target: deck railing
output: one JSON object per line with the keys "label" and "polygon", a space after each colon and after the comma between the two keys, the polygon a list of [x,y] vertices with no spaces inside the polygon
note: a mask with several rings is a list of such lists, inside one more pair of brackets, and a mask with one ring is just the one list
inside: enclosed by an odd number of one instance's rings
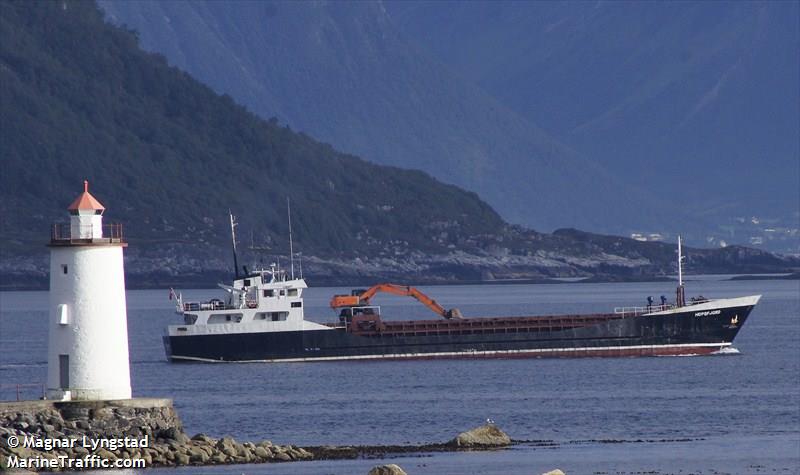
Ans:
{"label": "deck railing", "polygon": [[222,300],[214,300],[206,302],[183,302],[183,311],[192,311],[215,310],[228,310],[237,308],[235,306],[226,305]]}
{"label": "deck railing", "polygon": [[117,223],[113,224],[106,224],[102,225],[102,237],[91,237],[96,235],[93,224],[73,226],[71,223],[57,223],[52,225],[51,232],[51,244],[76,244],[99,243],[124,243],[123,229],[122,224]]}
{"label": "deck railing", "polygon": [[615,307],[614,312],[616,314],[620,314],[624,316],[631,315],[639,315],[647,313],[658,312],[668,310],[676,307],[672,304],[666,304],[664,305],[638,306],[626,307]]}
{"label": "deck railing", "polygon": [[9,393],[14,394],[17,401],[35,399],[45,399],[45,385],[42,383],[21,383],[17,384],[0,384],[0,400],[11,400],[5,395]]}

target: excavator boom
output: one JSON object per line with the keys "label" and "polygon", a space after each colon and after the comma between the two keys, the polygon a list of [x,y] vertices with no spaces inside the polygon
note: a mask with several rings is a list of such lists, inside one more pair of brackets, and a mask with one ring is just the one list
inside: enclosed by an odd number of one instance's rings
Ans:
{"label": "excavator boom", "polygon": [[447,310],[435,301],[414,287],[387,283],[382,283],[365,290],[355,290],[349,295],[335,295],[330,302],[330,306],[335,309],[345,307],[364,306],[369,305],[370,299],[380,292],[401,296],[410,296],[418,300],[439,315],[447,319],[454,318],[463,318],[460,311],[456,309]]}

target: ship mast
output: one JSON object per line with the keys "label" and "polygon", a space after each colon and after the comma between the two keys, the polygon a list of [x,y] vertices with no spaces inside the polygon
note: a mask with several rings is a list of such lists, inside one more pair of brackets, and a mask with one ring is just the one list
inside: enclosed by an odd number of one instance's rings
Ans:
{"label": "ship mast", "polygon": [[684,258],[682,254],[682,239],[680,235],[678,237],[678,269],[679,285],[676,292],[676,306],[681,307],[685,305],[685,301],[684,286],[682,276],[682,263]]}
{"label": "ship mast", "polygon": [[235,222],[235,218],[229,209],[230,224],[232,240],[232,246],[234,265],[235,274],[235,278],[238,279],[239,275],[238,268],[238,262],[236,246],[235,227],[239,224]]}
{"label": "ship mast", "polygon": [[294,258],[293,249],[292,226],[291,223],[291,214],[290,201],[287,195],[287,211],[289,231],[290,258],[290,269],[291,279],[294,280],[294,265],[293,256]]}

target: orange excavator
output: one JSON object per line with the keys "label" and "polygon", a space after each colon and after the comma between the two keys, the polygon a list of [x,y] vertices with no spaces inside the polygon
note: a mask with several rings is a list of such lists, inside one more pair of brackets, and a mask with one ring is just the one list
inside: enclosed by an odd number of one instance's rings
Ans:
{"label": "orange excavator", "polygon": [[352,291],[350,295],[336,295],[331,299],[330,304],[331,308],[336,309],[347,307],[351,307],[368,306],[372,297],[381,292],[402,296],[409,296],[413,297],[425,305],[433,311],[446,319],[459,319],[463,318],[460,310],[456,308],[448,310],[443,307],[434,300],[415,288],[410,286],[406,286],[388,283],[381,283],[367,289],[357,289]]}

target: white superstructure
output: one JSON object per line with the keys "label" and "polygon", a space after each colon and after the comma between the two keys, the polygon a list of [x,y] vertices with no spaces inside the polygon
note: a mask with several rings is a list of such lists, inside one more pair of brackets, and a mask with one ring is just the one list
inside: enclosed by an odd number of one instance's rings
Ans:
{"label": "white superstructure", "polygon": [[251,272],[247,276],[235,279],[232,286],[217,284],[226,292],[221,299],[214,299],[203,302],[185,302],[180,295],[170,294],[177,299],[176,312],[184,316],[184,325],[172,325],[168,327],[168,336],[204,335],[309,330],[325,329],[330,331],[331,327],[304,320],[303,298],[302,293],[308,287],[304,279],[289,279],[284,271],[273,268]]}
{"label": "white superstructure", "polygon": [[88,191],[88,182],[84,182],[84,191],[68,209],[71,215],[69,225],[54,224],[50,244],[50,293],[47,398],[59,400],[102,400],[131,398],[123,251],[127,244],[123,241],[120,225],[102,225],[102,215],[105,209]]}

